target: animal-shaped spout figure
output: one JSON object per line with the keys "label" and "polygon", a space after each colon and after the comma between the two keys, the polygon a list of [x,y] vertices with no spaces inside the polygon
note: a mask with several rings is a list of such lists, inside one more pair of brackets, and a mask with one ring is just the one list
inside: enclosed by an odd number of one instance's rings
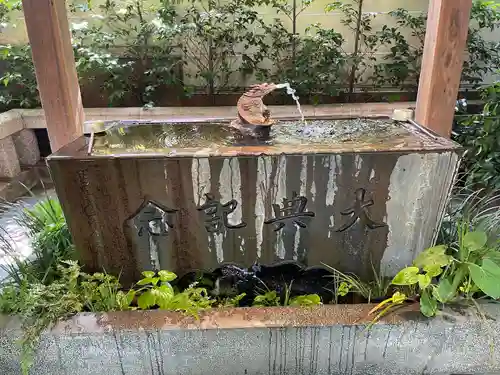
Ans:
{"label": "animal-shaped spout figure", "polygon": [[273,83],[262,83],[250,87],[250,90],[244,93],[237,102],[238,118],[231,122],[231,127],[235,128],[245,136],[252,136],[257,137],[269,135],[270,126],[276,122],[271,119],[271,114],[269,110],[264,104],[263,97],[279,87]]}

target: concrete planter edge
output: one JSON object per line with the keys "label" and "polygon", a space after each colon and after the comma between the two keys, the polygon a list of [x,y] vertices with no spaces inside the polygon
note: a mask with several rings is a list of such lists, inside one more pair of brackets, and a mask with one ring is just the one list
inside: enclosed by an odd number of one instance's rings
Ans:
{"label": "concrete planter edge", "polygon": [[[175,312],[157,311],[120,312],[103,314],[80,314],[59,323],[43,335],[32,372],[38,375],[83,375],[94,374],[119,375],[248,374],[364,374],[482,374],[500,371],[500,339],[495,334],[500,328],[500,305],[482,304],[480,314],[475,307],[446,309],[436,318],[426,319],[421,316],[416,304],[403,307],[369,328],[368,312],[374,305],[334,305],[306,308],[245,308],[208,310],[200,314],[199,320]],[[19,375],[19,347],[15,344],[21,333],[17,318],[2,316],[0,320],[0,367],[5,375]]]}

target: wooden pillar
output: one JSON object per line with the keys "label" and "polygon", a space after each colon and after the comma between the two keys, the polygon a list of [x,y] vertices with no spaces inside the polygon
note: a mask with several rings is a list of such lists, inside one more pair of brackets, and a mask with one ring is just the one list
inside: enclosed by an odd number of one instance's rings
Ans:
{"label": "wooden pillar", "polygon": [[82,134],[84,115],[71,41],[71,37],[67,15],[65,0],[22,0],[24,14],[34,62],[38,86],[43,107],[52,151],[56,151]]}
{"label": "wooden pillar", "polygon": [[430,0],[424,50],[415,117],[416,121],[422,125],[445,137],[449,137],[451,133],[455,105],[458,93],[465,51],[472,0]]}

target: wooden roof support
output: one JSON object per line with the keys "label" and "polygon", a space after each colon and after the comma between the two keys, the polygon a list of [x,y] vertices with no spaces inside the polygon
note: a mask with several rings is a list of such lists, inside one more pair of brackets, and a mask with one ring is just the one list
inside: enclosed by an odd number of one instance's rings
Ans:
{"label": "wooden roof support", "polygon": [[455,106],[459,88],[469,23],[472,0],[430,0],[425,43],[415,117],[416,121],[422,125],[445,137],[449,137],[451,133]]}
{"label": "wooden roof support", "polygon": [[83,121],[84,117],[82,103],[75,64],[65,0],[23,0],[24,14],[33,57],[40,96],[46,119],[49,137],[53,152],[71,142],[81,135],[83,131]]}

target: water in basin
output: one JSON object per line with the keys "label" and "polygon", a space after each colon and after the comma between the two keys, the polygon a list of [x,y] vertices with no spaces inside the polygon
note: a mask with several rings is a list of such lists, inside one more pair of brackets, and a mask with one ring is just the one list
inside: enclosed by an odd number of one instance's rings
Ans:
{"label": "water in basin", "polygon": [[93,149],[93,154],[156,152],[170,152],[177,149],[209,148],[264,145],[270,146],[291,145],[324,145],[355,142],[370,142],[375,143],[396,137],[410,135],[409,130],[398,123],[388,119],[359,118],[353,119],[323,120],[319,119],[311,120],[305,124],[300,121],[281,121],[271,127],[269,136],[257,138],[245,137],[230,127],[228,123],[219,122],[207,123],[162,123],[131,125],[125,125],[118,123],[107,131],[95,145]]}

